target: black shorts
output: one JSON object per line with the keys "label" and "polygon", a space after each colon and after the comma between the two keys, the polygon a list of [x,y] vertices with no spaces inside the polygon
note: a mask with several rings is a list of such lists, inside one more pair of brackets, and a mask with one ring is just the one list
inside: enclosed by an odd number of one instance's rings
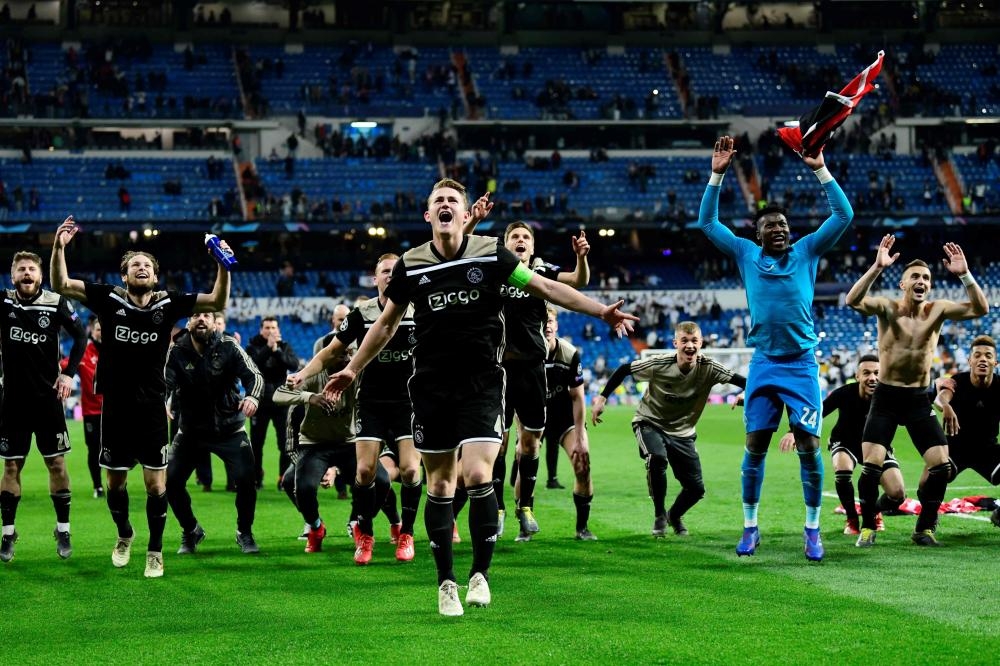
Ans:
{"label": "black shorts", "polygon": [[507,388],[505,394],[506,405],[504,425],[505,430],[510,428],[516,413],[521,426],[526,430],[541,433],[546,427],[546,399],[547,391],[544,361],[508,360],[503,365],[507,375]]}
{"label": "black shorts", "polygon": [[254,479],[255,464],[251,443],[248,435],[245,430],[239,430],[227,436],[201,436],[188,434],[180,429],[175,436],[168,451],[168,466],[171,474],[178,468],[182,473],[182,483],[186,483],[193,471],[203,460],[205,452],[215,454],[224,462],[227,470],[231,470],[234,479]]}
{"label": "black shorts", "polygon": [[676,479],[681,483],[682,487],[704,492],[703,476],[700,459],[696,446],[696,437],[677,437],[668,434],[647,422],[641,421],[631,423],[638,444],[640,456],[645,459],[648,470],[654,457],[667,460]]}
{"label": "black shorts", "polygon": [[412,438],[412,410],[409,401],[378,402],[372,401],[360,401],[357,408],[357,432],[356,441],[381,441],[387,444],[394,443],[398,440]]}
{"label": "black shorts", "polygon": [[500,443],[503,429],[505,373],[501,366],[486,371],[463,375],[458,372],[424,372],[413,375],[408,383],[413,410],[413,435],[415,448],[420,452],[439,453],[454,451],[467,441],[484,441]]}
{"label": "black shorts", "polygon": [[947,446],[947,440],[943,430],[933,410],[929,393],[922,388],[898,387],[880,383],[875,390],[863,435],[863,441],[890,447],[897,427],[901,425],[906,428],[918,452],[922,455],[934,446]]}
{"label": "black shorts", "polygon": [[575,428],[571,407],[564,410],[562,409],[551,410],[547,411],[545,428],[543,436],[547,445],[560,446],[564,436]]}
{"label": "black shorts", "polygon": [[957,443],[953,437],[949,444],[949,455],[955,476],[966,469],[972,469],[993,485],[1000,485],[1000,444],[994,442],[978,445],[971,445],[963,443]]}
{"label": "black shorts", "polygon": [[25,459],[30,449],[31,439],[34,434],[38,450],[45,459],[70,453],[71,447],[66,426],[64,409],[61,401],[53,395],[27,405],[5,404],[0,415],[0,459]]}
{"label": "black shorts", "polygon": [[[864,461],[861,442],[856,441],[848,442],[831,441],[827,447],[832,456],[838,453],[843,453],[850,457],[856,466]],[[890,443],[886,448],[886,456],[883,465],[883,469],[894,468],[899,468],[899,464],[894,455],[893,447]]]}
{"label": "black shorts", "polygon": [[168,465],[168,433],[167,418],[164,403],[139,403],[111,400],[106,395],[102,409],[100,466],[106,469],[123,471],[132,469],[137,463],[148,469],[166,469]]}

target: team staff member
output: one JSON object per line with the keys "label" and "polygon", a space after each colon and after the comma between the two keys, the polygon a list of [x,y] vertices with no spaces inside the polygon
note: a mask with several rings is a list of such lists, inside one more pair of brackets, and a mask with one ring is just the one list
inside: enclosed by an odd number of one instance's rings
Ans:
{"label": "team staff member", "polygon": [[[180,398],[178,414],[179,426],[171,447],[167,478],[167,493],[170,506],[182,529],[181,545],[178,554],[193,554],[206,533],[193,513],[186,483],[206,452],[216,454],[232,473],[235,481],[237,518],[236,541],[243,553],[259,553],[252,531],[257,494],[253,453],[245,429],[245,420],[256,412],[264,382],[256,366],[234,338],[217,332],[215,328],[215,313],[198,313],[189,318],[185,330],[169,351],[165,368],[167,392]],[[247,394],[240,397],[240,383]]]}
{"label": "team staff member", "polygon": [[469,523],[473,554],[466,603],[478,606],[489,605],[491,597],[487,576],[496,541],[499,511],[493,488],[493,467],[502,436],[504,372],[500,364],[504,335],[501,286],[509,285],[568,308],[600,318],[619,331],[629,330],[636,317],[620,312],[622,301],[607,307],[560,283],[533,273],[495,238],[464,235],[462,225],[470,219],[465,187],[449,178],[436,183],[429,196],[424,218],[431,226],[433,240],[406,252],[396,264],[387,292],[387,304],[347,368],[332,376],[326,388],[332,398],[340,395],[391,340],[412,302],[415,322],[414,374],[408,385],[414,412],[414,440],[427,472],[428,491],[424,517],[437,569],[439,613],[450,617],[465,613],[458,597],[452,550],[453,502],[459,468],[457,450],[462,449],[461,470],[470,505]]}
{"label": "team staff member", "polygon": [[196,312],[211,312],[225,310],[230,290],[230,274],[219,264],[212,292],[195,294],[156,290],[160,266],[153,256],[144,252],[127,252],[120,263],[121,287],[69,278],[64,249],[80,229],[70,215],[56,230],[51,260],[51,278],[53,289],[88,306],[99,318],[108,337],[103,343],[96,388],[104,397],[101,440],[101,466],[108,470],[106,493],[109,508],[118,531],[118,538],[112,553],[112,565],[122,568],[129,563],[134,532],[130,521],[126,485],[128,472],[138,462],[142,467],[147,496],[146,511],[149,533],[145,577],[161,577],[163,573],[162,540],[168,505],[165,488],[168,442],[165,406],[166,388],[163,369],[175,322]]}
{"label": "team staff member", "polygon": [[[56,513],[56,527],[54,531],[58,556],[66,560],[72,553],[70,538],[70,483],[64,456],[71,448],[66,428],[63,401],[70,394],[72,380],[86,347],[86,333],[67,299],[41,287],[43,277],[42,260],[36,253],[20,251],[14,255],[11,267],[11,278],[14,288],[5,290],[0,301],[0,350],[2,354],[5,386],[0,413],[0,457],[4,463],[3,477],[0,481],[0,514],[2,518],[2,538],[0,542],[0,561],[11,561],[16,540],[15,517],[22,490],[21,473],[34,434],[38,449],[48,470],[50,495]],[[66,369],[60,372],[59,330],[65,331],[74,339]]]}
{"label": "team staff member", "polygon": [[102,342],[102,331],[100,322],[96,316],[91,316],[89,322],[89,339],[77,371],[80,380],[81,408],[83,416],[85,444],[88,450],[87,461],[93,484],[95,498],[104,498],[104,491],[99,464],[101,415],[103,396],[95,392],[96,373]]}
{"label": "team staff member", "polygon": [[287,408],[273,404],[272,398],[274,391],[285,383],[288,373],[298,368],[299,360],[290,344],[282,339],[277,316],[266,316],[262,319],[259,334],[251,339],[246,349],[263,376],[265,385],[257,412],[251,419],[250,436],[255,460],[258,488],[262,487],[264,478],[263,463],[263,453],[269,424],[273,423],[279,452],[278,487],[280,491],[280,476],[290,463],[283,445],[286,431]]}

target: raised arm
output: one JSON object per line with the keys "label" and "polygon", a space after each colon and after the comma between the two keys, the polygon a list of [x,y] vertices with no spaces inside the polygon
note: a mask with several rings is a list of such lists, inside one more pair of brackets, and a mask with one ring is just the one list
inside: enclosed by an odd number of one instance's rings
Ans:
{"label": "raised arm", "polygon": [[881,240],[878,248],[875,262],[850,289],[846,297],[846,305],[865,315],[877,314],[885,311],[889,299],[881,297],[872,297],[868,295],[871,287],[884,269],[893,264],[900,255],[897,253],[890,255],[890,251],[895,241],[893,234],[886,234]]}
{"label": "raised arm", "polygon": [[473,233],[478,223],[487,217],[494,206],[494,202],[489,201],[490,192],[487,192],[474,202],[470,210],[470,216],[463,226],[463,234],[468,235]]}
{"label": "raised arm", "polygon": [[590,277],[590,269],[587,257],[590,247],[583,230],[581,230],[579,236],[572,238],[572,245],[574,253],[576,256],[576,264],[574,272],[560,272],[556,275],[558,281],[578,289],[585,287],[589,283]]}
{"label": "raised arm", "polygon": [[944,315],[947,319],[956,320],[965,320],[983,316],[988,312],[989,306],[984,293],[968,269],[968,264],[961,247],[954,243],[945,243],[944,248],[946,256],[944,262],[948,271],[959,278],[965,287],[969,300],[962,302],[943,301],[944,305]]}
{"label": "raised arm", "polygon": [[378,319],[372,325],[354,356],[344,369],[331,376],[323,390],[326,397],[333,401],[337,401],[344,390],[354,381],[357,376],[367,365],[388,343],[398,328],[399,324],[406,312],[406,304],[400,305],[390,298],[386,302],[385,307]]}
{"label": "raised arm", "polygon": [[53,290],[63,296],[74,299],[82,304],[87,303],[84,281],[69,278],[65,256],[65,248],[79,229],[74,220],[70,214],[56,230],[50,262],[50,280]]}
{"label": "raised arm", "polygon": [[733,256],[737,254],[740,241],[731,230],[720,222],[718,218],[718,206],[721,187],[724,176],[737,152],[734,148],[734,139],[727,135],[719,138],[715,144],[712,159],[712,171],[709,182],[704,193],[699,210],[699,225],[701,229],[715,246],[728,255]]}
{"label": "raised arm", "polygon": [[[619,335],[631,333],[633,329],[632,322],[638,321],[638,317],[620,311],[620,307],[624,304],[623,300],[606,306],[570,287],[555,280],[551,280],[525,269],[523,274],[519,269],[510,278],[511,284],[523,289],[533,295],[579,313],[591,315],[608,323]],[[526,283],[521,283],[519,279],[520,274],[528,278]]]}
{"label": "raised arm", "polygon": [[854,212],[852,207],[844,192],[825,165],[823,154],[821,152],[816,158],[802,157],[805,164],[811,168],[825,191],[831,210],[831,214],[815,232],[805,237],[810,245],[813,253],[817,255],[824,253],[833,247],[853,220]]}
{"label": "raised arm", "polygon": [[[195,313],[206,312],[219,312],[224,311],[228,303],[230,292],[230,276],[228,270],[221,265],[223,264],[217,264],[217,273],[212,292],[208,293],[197,293],[194,310]],[[221,245],[228,249],[228,245],[222,240]]]}

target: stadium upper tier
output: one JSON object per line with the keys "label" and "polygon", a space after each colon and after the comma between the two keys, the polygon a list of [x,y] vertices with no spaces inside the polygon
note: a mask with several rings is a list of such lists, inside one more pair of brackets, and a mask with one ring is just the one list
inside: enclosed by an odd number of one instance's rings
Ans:
{"label": "stadium upper tier", "polygon": [[[936,196],[938,181],[932,166],[917,156],[890,154],[888,159],[877,155],[846,153],[832,153],[826,157],[827,165],[835,175],[856,212],[888,211],[947,215],[949,211],[947,201]],[[791,160],[776,161],[776,169],[768,170],[765,159],[755,154],[758,171],[770,181],[769,200],[782,203],[794,213],[802,214],[814,207],[822,211],[828,210],[827,203],[811,177],[804,170],[801,165]],[[925,199],[925,188],[931,195]]]}
{"label": "stadium upper tier", "polygon": [[119,52],[97,44],[88,44],[78,52],[57,43],[36,43],[30,45],[31,57],[27,70],[29,91],[34,96],[51,96],[48,109],[35,109],[47,115],[73,115],[81,110],[75,101],[82,92],[89,117],[182,118],[242,118],[239,87],[231,48],[223,45],[198,45],[189,55],[171,45],[152,45],[149,50]]}
{"label": "stadium upper tier", "polygon": [[[574,119],[613,118],[615,97],[622,98],[624,108],[618,108],[620,118],[679,119],[683,114],[664,60],[665,52],[659,49],[630,48],[619,54],[566,48],[520,48],[517,54],[502,54],[495,48],[468,48],[464,50],[474,76],[478,94],[484,98],[488,117],[502,120],[533,119],[562,114]],[[647,107],[646,100],[654,89],[659,92]]]}
{"label": "stadium upper tier", "polygon": [[[536,168],[524,162],[499,162],[495,200],[504,203],[511,217],[564,216],[572,210],[585,217],[599,217],[609,209],[618,209],[619,215],[640,211],[645,218],[668,217],[681,221],[695,217],[705,187],[706,159],[691,157],[659,157],[632,160],[623,158],[594,163],[584,158],[563,158],[559,167]],[[282,161],[271,162],[261,158],[255,163],[263,184],[269,193],[279,197],[298,187],[312,202],[318,199],[350,203],[353,216],[371,216],[373,204],[393,204],[396,192],[414,193],[419,200],[440,176],[436,165],[366,159],[300,159],[296,161],[294,174],[289,178]],[[732,202],[721,207],[725,215],[747,215],[747,208],[734,177]],[[566,172],[575,173],[578,183],[571,184]],[[636,167],[632,176],[629,169],[632,163]],[[694,172],[686,182],[685,173]]]}
{"label": "stadium upper tier", "polygon": [[423,47],[398,53],[387,47],[360,48],[304,46],[301,52],[289,52],[281,46],[253,46],[248,49],[248,55],[259,72],[262,94],[267,100],[272,114],[296,114],[300,109],[311,115],[387,117],[408,117],[435,114],[442,108],[450,112],[454,100],[458,100],[455,75],[451,71],[451,51],[442,47]]}
{"label": "stadium upper tier", "polygon": [[[81,113],[81,98],[90,117],[240,118],[244,116],[242,96],[257,86],[267,104],[255,106],[271,115],[307,114],[343,117],[411,117],[444,112],[460,117],[483,115],[502,120],[524,120],[550,117],[583,119],[622,118],[678,119],[703,114],[779,115],[798,116],[829,90],[838,90],[875,57],[876,47],[736,47],[726,54],[710,47],[679,47],[673,72],[668,65],[670,49],[631,47],[611,54],[605,48],[523,47],[514,55],[493,47],[395,47],[346,44],[324,47],[308,45],[292,47],[254,45],[245,49],[250,65],[240,91],[234,47],[198,43],[190,54],[169,44],[119,52],[99,44],[85,44],[78,52],[55,42],[30,43],[26,82],[38,116],[73,116]],[[865,105],[890,102],[889,89],[903,102],[903,114],[1000,116],[1000,90],[997,73],[1000,57],[993,44],[942,45],[937,52],[916,57],[899,48],[899,64],[884,68],[879,88]]]}
{"label": "stadium upper tier", "polygon": [[[209,219],[212,198],[227,202],[217,216],[240,218],[239,187],[229,155],[221,153],[220,178],[208,179],[205,158],[167,157],[162,151],[124,158],[102,156],[99,151],[72,157],[61,151],[53,153],[37,152],[29,163],[19,158],[0,158],[0,174],[8,207],[0,211],[9,221],[34,221],[54,218],[72,212],[82,220],[180,221]],[[651,158],[615,158],[598,163],[582,158],[563,158],[557,169],[545,158],[536,162],[499,162],[495,197],[501,206],[492,217],[504,222],[517,218],[544,219],[577,217],[596,222],[626,217],[680,224],[693,224],[704,189],[707,166],[705,157],[659,157]],[[440,176],[436,163],[356,158],[302,158],[295,160],[294,173],[286,174],[284,162],[258,158],[254,163],[266,192],[279,199],[297,189],[306,195],[310,206],[319,202],[328,204],[321,216],[310,215],[309,220],[417,220],[423,209],[422,197]],[[937,194],[939,178],[918,156],[894,155],[889,161],[876,156],[838,153],[827,160],[858,214],[949,214],[947,202]],[[813,179],[797,160],[783,160],[770,172],[758,155],[758,171],[769,183],[768,199],[781,204],[790,199],[793,216],[821,217],[828,211],[826,202]],[[956,156],[953,163],[960,181],[971,195],[982,189],[982,200],[974,199],[980,213],[999,207],[1000,168],[994,160],[981,161],[975,156]],[[719,217],[730,224],[747,217],[749,209],[736,177],[726,180]],[[108,176],[108,165],[119,165],[130,175],[122,180]],[[124,186],[131,202],[124,208],[118,195]],[[30,205],[30,189],[38,191],[37,210]],[[471,179],[468,184],[473,193],[486,186]],[[180,193],[167,193],[168,182],[180,186]],[[845,163],[847,178],[843,178],[839,164]],[[925,199],[925,187],[933,195]]]}

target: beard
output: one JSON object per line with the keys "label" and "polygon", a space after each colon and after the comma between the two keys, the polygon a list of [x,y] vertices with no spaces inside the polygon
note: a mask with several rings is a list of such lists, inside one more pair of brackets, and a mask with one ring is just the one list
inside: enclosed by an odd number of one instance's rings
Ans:
{"label": "beard", "polygon": [[153,291],[155,284],[140,284],[126,283],[126,292],[135,296],[143,296]]}
{"label": "beard", "polygon": [[40,290],[41,284],[36,282],[26,283],[18,282],[15,286],[17,292],[21,297],[28,298],[35,296]]}

